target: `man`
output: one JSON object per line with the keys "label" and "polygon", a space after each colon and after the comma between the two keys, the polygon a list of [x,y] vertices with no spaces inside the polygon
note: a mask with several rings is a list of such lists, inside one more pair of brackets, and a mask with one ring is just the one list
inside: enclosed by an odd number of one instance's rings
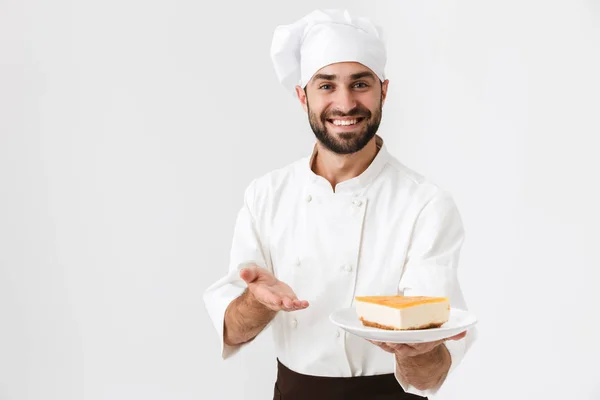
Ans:
{"label": "man", "polygon": [[456,270],[464,234],[460,216],[452,199],[448,194],[399,162],[389,154],[381,137],[377,135],[389,83],[384,74],[386,54],[378,29],[366,19],[354,18],[343,10],[314,11],[292,25],[278,27],[273,38],[272,57],[279,80],[296,95],[308,116],[309,123],[317,139],[312,155],[255,180],[248,187],[236,222],[228,274],[209,288],[204,295],[207,308],[222,342],[222,358],[229,358],[271,324],[278,358],[278,370],[274,399],[415,399],[434,395],[461,359],[473,338],[464,333],[444,341],[411,345],[370,342],[340,330],[327,319],[334,310],[352,306],[354,297],[362,295],[421,295],[449,297],[453,307],[466,309],[457,279]]}

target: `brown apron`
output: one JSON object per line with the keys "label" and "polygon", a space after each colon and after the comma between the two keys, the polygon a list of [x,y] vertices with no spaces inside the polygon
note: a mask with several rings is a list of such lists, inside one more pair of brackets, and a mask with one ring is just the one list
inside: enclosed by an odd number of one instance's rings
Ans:
{"label": "brown apron", "polygon": [[388,374],[345,378],[341,377],[320,377],[300,374],[289,369],[278,360],[277,379],[274,390],[274,400],[361,400],[365,399],[372,400],[414,400],[427,398],[405,392],[397,381],[393,374]]}

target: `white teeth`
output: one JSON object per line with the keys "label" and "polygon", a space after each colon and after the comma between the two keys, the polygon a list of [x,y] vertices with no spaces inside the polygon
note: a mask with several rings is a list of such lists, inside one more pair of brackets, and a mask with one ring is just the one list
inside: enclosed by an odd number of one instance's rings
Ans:
{"label": "white teeth", "polygon": [[353,125],[357,123],[357,122],[356,118],[355,120],[333,120],[333,124],[337,126],[344,126]]}

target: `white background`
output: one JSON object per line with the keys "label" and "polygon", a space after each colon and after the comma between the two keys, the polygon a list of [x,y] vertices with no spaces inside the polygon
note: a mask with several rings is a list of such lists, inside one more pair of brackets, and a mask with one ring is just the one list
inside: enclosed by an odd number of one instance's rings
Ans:
{"label": "white background", "polygon": [[0,400],[269,399],[276,366],[270,335],[264,335],[230,362],[220,362],[218,341],[201,300],[204,289],[225,273],[234,219],[249,180],[309,153],[314,139],[300,105],[277,83],[268,54],[274,26],[290,23],[318,7],[344,7],[374,19],[388,31],[390,91],[380,132],[395,156],[453,193],[468,231],[459,275],[470,307],[480,318],[478,341],[441,393],[442,399],[600,399],[599,283],[600,169],[600,2],[592,0],[536,1],[372,1],[232,2],[112,0],[92,1],[0,0]]}

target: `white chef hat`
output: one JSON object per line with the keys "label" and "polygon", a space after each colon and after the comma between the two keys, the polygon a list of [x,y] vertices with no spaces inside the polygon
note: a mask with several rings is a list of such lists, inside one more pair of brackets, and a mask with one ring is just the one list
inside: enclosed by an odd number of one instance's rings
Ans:
{"label": "white chef hat", "polygon": [[271,49],[271,56],[278,79],[285,88],[293,91],[296,85],[304,87],[318,70],[328,65],[339,62],[358,62],[369,68],[378,76],[381,81],[385,80],[385,66],[387,59],[386,52],[381,29],[366,18],[358,17],[352,17],[347,10],[316,10],[293,24],[279,26],[275,29]]}

